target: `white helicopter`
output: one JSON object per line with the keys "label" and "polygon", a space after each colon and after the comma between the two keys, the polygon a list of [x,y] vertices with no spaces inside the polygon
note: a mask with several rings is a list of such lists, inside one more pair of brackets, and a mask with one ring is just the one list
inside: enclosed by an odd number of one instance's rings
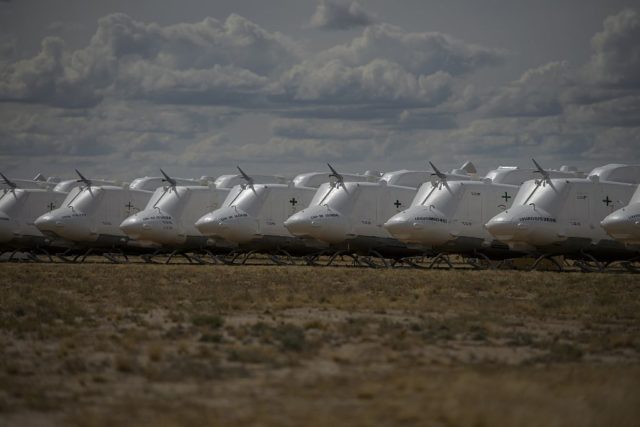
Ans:
{"label": "white helicopter", "polygon": [[[32,180],[9,180],[3,175],[3,185],[9,190],[4,190],[1,203],[3,232],[2,249],[12,251],[11,259],[18,251],[35,260],[38,254],[44,254],[48,256],[50,251],[61,251],[69,248],[70,244],[60,239],[52,239],[51,236],[46,236],[35,226],[34,222],[39,216],[60,206],[70,191],[80,185],[78,180],[71,180],[61,181],[57,178],[50,178],[46,179],[39,174]],[[117,182],[108,180],[91,180],[95,185],[117,185]],[[21,188],[24,184],[28,188]]]}
{"label": "white helicopter", "polygon": [[[73,248],[88,249],[84,256],[95,250],[121,249],[132,245],[127,236],[120,230],[119,226],[123,219],[142,208],[151,196],[152,192],[145,189],[130,189],[127,184],[117,185],[97,185],[93,180],[89,180],[76,170],[80,179],[76,181],[81,185],[71,190],[60,207],[39,217],[35,221],[35,225],[44,235],[54,239],[61,239],[73,243]],[[142,188],[157,184],[160,178],[148,178]]]}
{"label": "white helicopter", "polygon": [[[563,254],[566,258],[595,263],[595,269],[603,269],[600,261],[624,260],[633,255],[631,251],[609,237],[600,225],[601,221],[615,210],[627,205],[640,179],[640,165],[627,165],[611,164],[594,169],[586,178],[570,178],[552,179],[549,173],[533,160],[542,178],[525,182],[518,192],[511,207],[488,221],[486,228],[495,238],[508,244],[512,250],[521,251],[540,256],[531,268],[535,268],[544,259],[548,259],[556,264],[559,269],[563,267],[552,257]],[[579,265],[590,268],[590,264]]]}
{"label": "white helicopter", "polygon": [[640,186],[638,186],[627,206],[613,212],[603,219],[601,225],[610,236],[624,244],[636,247],[640,245]]}
{"label": "white helicopter", "polygon": [[[0,192],[0,248],[3,252],[9,250],[13,252],[12,256],[18,251],[24,251],[29,252],[33,251],[42,252],[46,251],[51,242],[34,226],[34,220],[44,212],[55,209],[62,201],[66,197],[66,193],[55,191],[50,184],[56,184],[50,182],[34,180],[41,188],[34,186],[24,180],[10,180],[0,172],[4,189]],[[21,186],[27,184],[27,189]],[[30,257],[36,257],[32,253]]]}
{"label": "white helicopter", "polygon": [[[195,227],[195,222],[205,214],[218,208],[229,194],[230,189],[245,179],[244,173],[233,175],[223,175],[207,186],[186,185],[180,185],[161,170],[168,185],[157,189],[143,210],[127,218],[121,223],[120,228],[131,238],[162,250],[180,251],[184,257],[184,251],[195,250],[205,250],[210,251],[218,249],[222,252],[228,252],[235,244],[223,241],[212,242]],[[259,175],[254,178],[254,182],[267,183],[280,183],[288,181],[283,176]]]}
{"label": "white helicopter", "polygon": [[[433,251],[443,257],[448,253],[456,253],[481,258],[486,262],[491,258],[511,258],[517,255],[505,244],[495,240],[483,226],[488,220],[509,207],[520,185],[525,181],[536,177],[537,170],[502,166],[489,172],[482,180],[459,180],[448,182],[447,175],[441,172],[430,162],[433,171],[432,179],[421,186],[410,207],[390,218],[384,226],[394,237],[412,247],[421,248],[426,252]],[[552,170],[548,172],[551,177],[575,177],[580,175],[574,168],[564,166],[558,171]]]}
{"label": "white helicopter", "polygon": [[[416,255],[420,252],[393,238],[382,225],[391,217],[409,206],[416,193],[418,187],[430,174],[429,172],[403,171],[385,174],[379,182],[346,182],[340,174],[332,169],[332,174],[337,181],[322,185],[315,194],[308,207],[287,219],[284,225],[294,236],[315,239],[329,244],[335,255],[339,253],[369,255],[381,258],[395,258]],[[475,167],[470,163],[466,163],[463,170],[455,170],[449,175],[449,179],[475,179]],[[393,182],[402,182],[403,186],[388,183],[385,176]]]}
{"label": "white helicopter", "polygon": [[[237,243],[245,255],[245,260],[254,252],[268,253],[274,255],[308,254],[323,249],[326,245],[319,242],[296,238],[283,226],[285,220],[309,204],[318,187],[329,181],[332,176],[338,176],[334,169],[329,165],[333,173],[329,175],[325,172],[315,172],[298,175],[288,184],[256,184],[253,178],[240,170],[246,182],[233,188],[221,208],[209,213],[198,220],[195,225],[204,235]],[[339,175],[343,181],[378,181],[381,177],[376,173]]]}

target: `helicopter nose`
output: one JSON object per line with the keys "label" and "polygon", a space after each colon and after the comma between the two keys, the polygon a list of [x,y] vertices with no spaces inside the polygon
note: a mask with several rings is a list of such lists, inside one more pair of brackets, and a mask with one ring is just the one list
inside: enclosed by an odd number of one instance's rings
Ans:
{"label": "helicopter nose", "polygon": [[414,223],[409,215],[404,212],[400,212],[385,222],[383,226],[392,236],[401,241],[407,241],[411,240],[418,230],[418,225],[414,228]]}
{"label": "helicopter nose", "polygon": [[0,212],[0,243],[4,243],[12,240],[14,236],[11,218],[6,214],[4,212]]}
{"label": "helicopter nose", "polygon": [[485,229],[497,239],[506,242],[515,238],[518,232],[518,222],[506,212],[497,215],[485,224]]}
{"label": "helicopter nose", "polygon": [[547,212],[545,210],[531,206],[519,206],[503,212],[492,218],[485,226],[488,232],[493,235],[496,239],[502,241],[511,245],[517,242],[531,246],[542,246],[555,243],[563,240],[567,237],[561,231],[555,218]]}
{"label": "helicopter nose", "polygon": [[347,238],[348,224],[343,215],[326,207],[312,207],[303,210],[291,216],[284,222],[284,226],[288,229],[291,234],[298,237],[309,237],[330,243],[338,243],[343,241]]}
{"label": "helicopter nose", "polygon": [[237,207],[220,208],[200,218],[195,224],[196,228],[205,236],[222,238],[229,241],[239,243],[244,243],[253,239],[256,235],[258,231],[258,225],[256,220],[251,216]]}
{"label": "helicopter nose", "polygon": [[59,234],[57,232],[64,228],[64,222],[58,219],[56,215],[52,213],[47,213],[35,219],[34,224],[42,233],[47,233],[57,235]]}
{"label": "helicopter nose", "polygon": [[158,209],[152,210],[144,210],[133,215],[125,219],[120,225],[120,229],[131,238],[135,240],[143,240],[163,244],[181,243],[184,237],[179,234],[176,222],[171,215]]}
{"label": "helicopter nose", "polygon": [[206,214],[196,221],[194,225],[203,235],[212,235],[213,230],[213,226],[215,223],[215,217],[211,214]]}
{"label": "helicopter nose", "polygon": [[120,225],[120,229],[128,236],[133,239],[139,239],[143,237],[145,230],[145,225],[149,228],[148,224],[144,224],[142,218],[135,216],[130,216],[123,221]]}
{"label": "helicopter nose", "polygon": [[311,222],[303,212],[304,211],[300,211],[292,216],[285,220],[283,224],[292,235],[299,236],[309,236],[311,226],[312,228]]}
{"label": "helicopter nose", "polygon": [[[640,241],[640,215],[636,215],[636,218],[632,218],[632,215],[625,209],[621,209],[609,215],[602,220],[601,225],[609,235],[618,240],[624,242],[633,242]],[[638,210],[640,214],[640,207]]]}
{"label": "helicopter nose", "polygon": [[385,229],[395,238],[406,243],[418,243],[430,245],[437,245],[442,244],[451,239],[452,237],[447,227],[448,221],[444,215],[435,209],[421,206],[416,206],[399,213],[390,218],[384,225]]}
{"label": "helicopter nose", "polygon": [[34,225],[45,235],[55,237],[61,237],[68,240],[75,241],[89,241],[94,240],[97,236],[92,231],[85,216],[74,216],[67,212],[59,212],[53,211],[39,217],[34,221]]}

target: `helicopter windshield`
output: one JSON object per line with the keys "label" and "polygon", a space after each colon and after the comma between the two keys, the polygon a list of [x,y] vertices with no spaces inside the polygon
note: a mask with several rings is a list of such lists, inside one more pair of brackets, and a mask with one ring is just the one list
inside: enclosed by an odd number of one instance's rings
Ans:
{"label": "helicopter windshield", "polygon": [[175,207],[176,203],[179,203],[180,195],[178,189],[175,187],[169,186],[171,187],[163,187],[157,188],[150,199],[147,203],[145,209],[160,209],[164,211],[168,211]]}
{"label": "helicopter windshield", "polygon": [[263,186],[258,186],[240,185],[233,188],[223,203],[222,207],[236,207],[251,215],[257,215],[262,205],[266,192],[266,188]]}
{"label": "helicopter windshield", "polygon": [[531,180],[525,182],[520,188],[514,199],[512,206],[525,205],[534,205],[543,209],[550,213],[556,212],[562,208],[565,197],[563,196],[568,188],[567,181],[563,180],[553,180],[552,184],[544,182],[543,180]]}
{"label": "helicopter windshield", "polygon": [[73,191],[68,195],[64,203],[66,206],[76,210],[76,209],[84,213],[89,213],[95,206],[100,193],[99,188],[84,187],[77,189],[77,192]]}
{"label": "helicopter windshield", "polygon": [[144,209],[145,210],[152,209],[156,207],[158,203],[165,195],[167,191],[168,190],[164,187],[158,187],[153,193],[151,197],[147,203]]}
{"label": "helicopter windshield", "polygon": [[432,206],[444,214],[452,214],[456,207],[464,191],[463,185],[459,182],[453,182],[434,185],[426,195],[422,195],[423,199],[417,204],[428,207]]}
{"label": "helicopter windshield", "polygon": [[170,187],[165,190],[153,205],[153,207],[161,210],[164,212],[174,215],[178,215],[185,206],[189,198],[190,192],[187,187]]}
{"label": "helicopter windshield", "polygon": [[0,199],[0,211],[1,211],[9,215],[12,215],[17,207],[20,203],[17,203],[24,199],[26,195],[24,191],[20,190],[5,190]]}
{"label": "helicopter windshield", "polygon": [[327,206],[344,213],[349,211],[354,202],[358,191],[355,191],[360,187],[354,186],[350,186],[349,190],[347,190],[347,185],[338,183],[336,184],[324,183],[319,189],[314,196],[310,204],[310,206],[316,205]]}
{"label": "helicopter windshield", "polygon": [[62,206],[68,206],[78,195],[81,192],[82,188],[80,187],[75,187],[71,189],[71,190],[67,195],[64,200]]}

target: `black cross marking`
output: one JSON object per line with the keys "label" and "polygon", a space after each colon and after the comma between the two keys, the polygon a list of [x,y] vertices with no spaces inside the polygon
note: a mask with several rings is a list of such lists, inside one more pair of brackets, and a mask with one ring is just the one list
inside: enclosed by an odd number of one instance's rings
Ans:
{"label": "black cross marking", "polygon": [[613,203],[613,201],[609,199],[608,194],[605,199],[602,200],[602,202],[606,204],[607,208],[609,205],[609,204]]}
{"label": "black cross marking", "polygon": [[50,202],[48,206],[48,207],[50,211],[54,210],[56,206],[55,205],[53,202]]}
{"label": "black cross marking", "polygon": [[129,201],[127,205],[124,206],[128,208],[128,213],[130,213],[132,208],[136,207]]}
{"label": "black cross marking", "polygon": [[508,201],[511,197],[511,195],[510,197],[506,191],[501,197],[502,198],[508,203]]}
{"label": "black cross marking", "polygon": [[295,198],[294,196],[290,201],[289,199],[289,202],[294,208],[295,206],[298,202]]}
{"label": "black cross marking", "polygon": [[403,203],[399,202],[399,200],[396,200],[393,204],[397,207],[395,208],[399,208],[402,204]]}

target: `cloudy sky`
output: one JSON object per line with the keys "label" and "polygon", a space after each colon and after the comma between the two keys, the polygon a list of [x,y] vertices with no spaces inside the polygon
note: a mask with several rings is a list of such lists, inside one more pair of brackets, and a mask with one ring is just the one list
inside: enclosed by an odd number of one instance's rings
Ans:
{"label": "cloudy sky", "polygon": [[156,172],[159,166],[179,177],[231,173],[237,163],[250,172],[288,174],[322,169],[327,161],[346,171],[424,169],[429,160],[447,169],[471,159],[483,172],[499,164],[528,165],[532,156],[551,168],[570,163],[585,170],[609,162],[640,163],[640,8],[635,1],[609,0],[400,0],[392,2],[384,0],[252,0],[0,0],[0,170],[15,177],[27,177],[39,172],[67,177],[75,166],[91,176],[113,176],[127,179]]}

